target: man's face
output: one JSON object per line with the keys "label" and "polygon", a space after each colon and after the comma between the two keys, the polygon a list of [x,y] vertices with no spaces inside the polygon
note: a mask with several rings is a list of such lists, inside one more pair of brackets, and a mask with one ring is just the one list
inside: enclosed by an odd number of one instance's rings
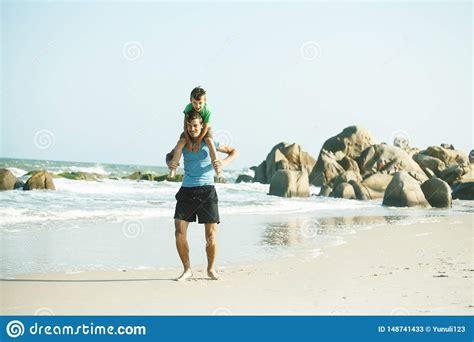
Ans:
{"label": "man's face", "polygon": [[205,95],[203,96],[197,100],[193,98],[191,98],[191,102],[194,109],[195,110],[199,112],[201,111],[204,106],[206,102],[206,97]]}
{"label": "man's face", "polygon": [[189,135],[193,140],[193,138],[197,138],[201,132],[203,126],[201,120],[199,119],[194,119],[189,122],[187,122],[187,130]]}

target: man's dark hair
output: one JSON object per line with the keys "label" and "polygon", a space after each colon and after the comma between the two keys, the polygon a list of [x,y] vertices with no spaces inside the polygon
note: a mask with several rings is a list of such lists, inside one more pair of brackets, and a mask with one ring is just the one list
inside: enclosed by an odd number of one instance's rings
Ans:
{"label": "man's dark hair", "polygon": [[198,86],[191,91],[190,98],[191,99],[199,100],[202,97],[206,95],[206,92],[202,87]]}
{"label": "man's dark hair", "polygon": [[186,114],[186,120],[189,124],[192,120],[199,119],[202,124],[202,120],[203,121],[201,114],[198,112],[194,110],[192,110]]}

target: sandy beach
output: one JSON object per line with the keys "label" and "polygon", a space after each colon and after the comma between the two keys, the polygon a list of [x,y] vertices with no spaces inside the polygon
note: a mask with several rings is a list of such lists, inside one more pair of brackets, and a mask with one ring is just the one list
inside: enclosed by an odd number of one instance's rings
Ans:
{"label": "sandy beach", "polygon": [[437,218],[435,222],[384,225],[345,236],[346,243],[338,246],[324,247],[321,255],[311,258],[303,258],[299,255],[272,260],[218,267],[222,279],[215,281],[208,280],[202,267],[194,269],[194,279],[178,283],[172,279],[180,273],[180,269],[125,271],[93,271],[74,274],[60,273],[30,275],[0,282],[1,303],[0,314],[5,315],[179,315],[424,315],[472,315],[474,306],[473,289],[473,213]]}

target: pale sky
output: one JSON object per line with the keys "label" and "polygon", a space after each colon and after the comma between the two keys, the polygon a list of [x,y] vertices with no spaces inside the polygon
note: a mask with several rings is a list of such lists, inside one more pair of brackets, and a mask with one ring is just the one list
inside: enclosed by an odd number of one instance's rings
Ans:
{"label": "pale sky", "polygon": [[211,125],[218,139],[237,148],[241,155],[232,167],[237,169],[261,163],[272,146],[282,141],[298,143],[316,158],[324,141],[350,125],[360,125],[369,129],[379,141],[392,142],[395,134],[407,135],[412,145],[421,148],[446,142],[467,152],[473,148],[472,101],[472,6],[471,2],[419,3],[406,2],[288,2],[176,3],[154,2],[43,2],[3,1],[1,8],[1,86],[2,90],[0,152],[2,157],[159,165],[164,165],[164,154],[173,147],[181,132],[184,106],[189,102],[189,93],[194,86],[201,85],[208,91],[208,103],[212,110]]}

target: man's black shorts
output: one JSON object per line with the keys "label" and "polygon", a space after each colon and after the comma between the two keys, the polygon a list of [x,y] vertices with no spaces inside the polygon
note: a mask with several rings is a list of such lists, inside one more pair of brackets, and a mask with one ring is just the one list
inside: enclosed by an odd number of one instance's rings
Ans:
{"label": "man's black shorts", "polygon": [[220,221],[218,209],[218,197],[214,185],[204,185],[206,186],[192,187],[181,187],[175,196],[177,201],[174,218],[177,219],[189,222],[195,222],[197,217],[199,223],[203,224],[208,223],[219,223]]}

